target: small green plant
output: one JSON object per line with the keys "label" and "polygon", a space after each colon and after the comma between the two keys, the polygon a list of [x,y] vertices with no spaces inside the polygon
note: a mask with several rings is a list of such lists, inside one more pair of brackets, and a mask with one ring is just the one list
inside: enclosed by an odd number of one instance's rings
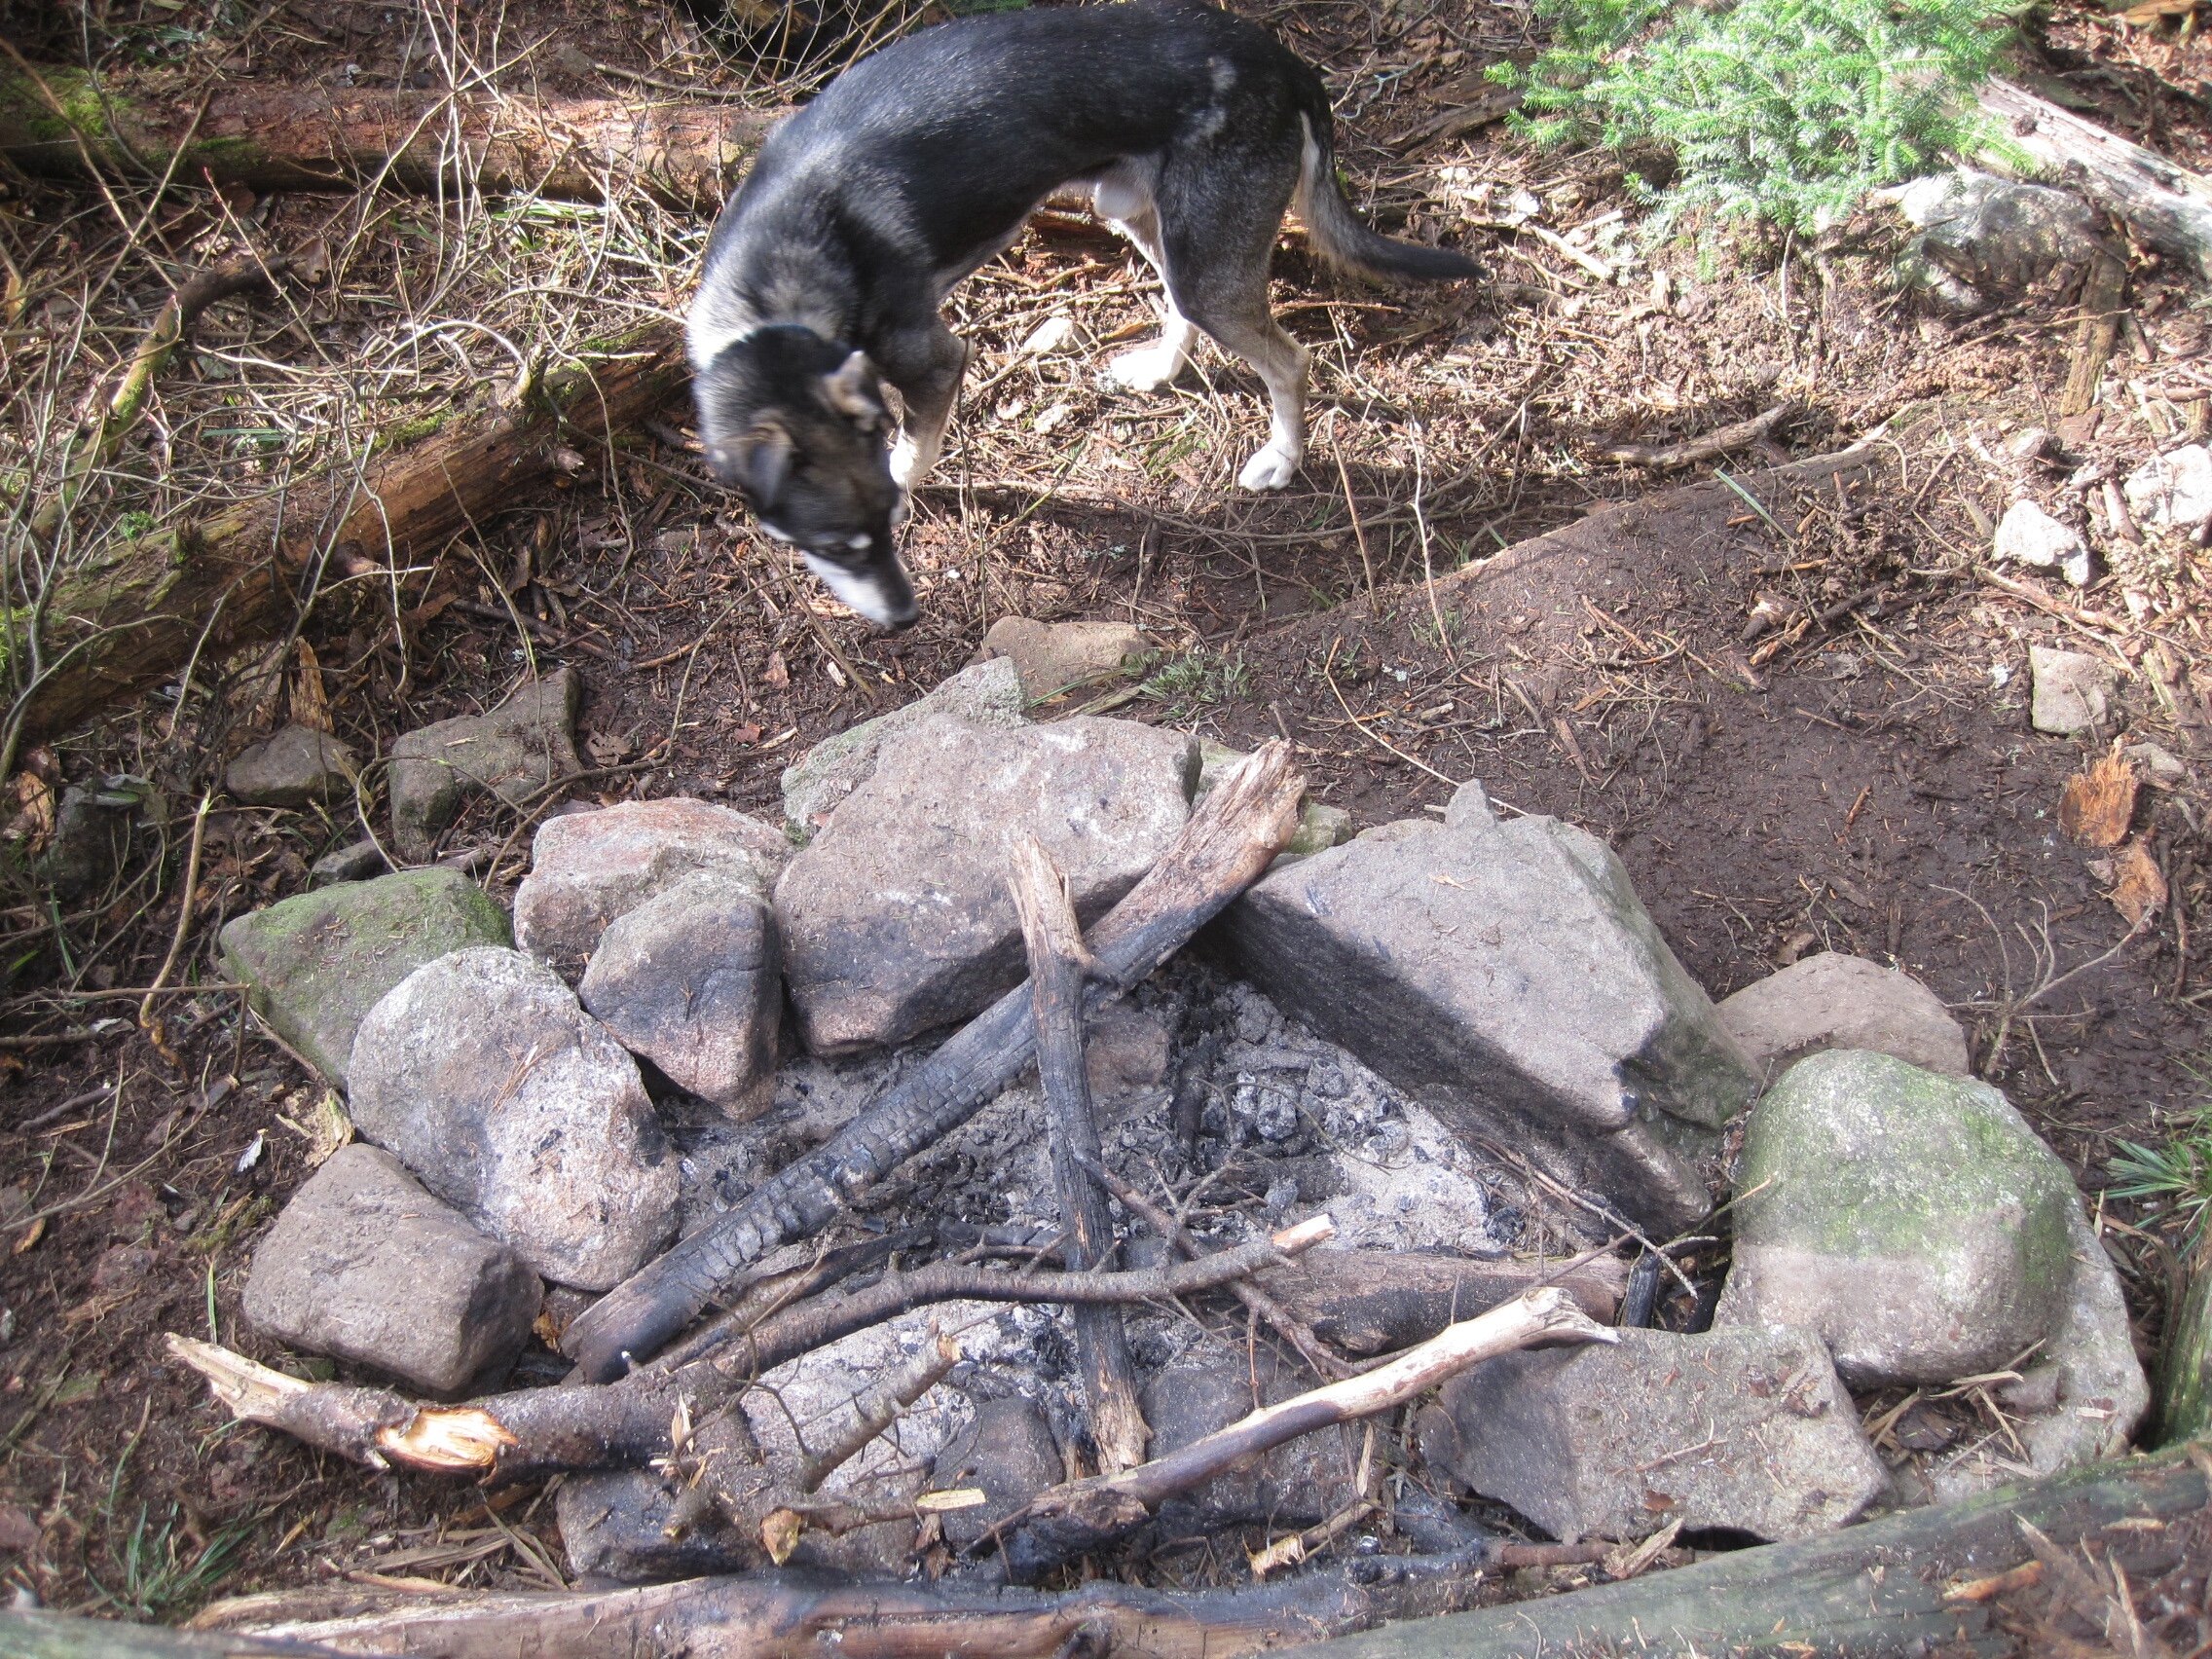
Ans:
{"label": "small green plant", "polygon": [[2181,1120],[2169,1141],[2162,1148],[2121,1139],[2117,1143],[2120,1150],[2107,1163],[2115,1183],[2108,1191],[2112,1197],[2144,1200],[2161,1205],[2167,1215],[2180,1219],[2184,1226],[2182,1252],[2185,1256],[2204,1235],[2208,1216],[2212,1216],[2212,1100],[2196,1107]]}
{"label": "small green plant", "polygon": [[1167,705],[1166,717],[1170,721],[1185,719],[1206,708],[1241,698],[1251,690],[1251,673],[1241,658],[1230,659],[1200,649],[1168,660],[1139,684],[1139,693]]}
{"label": "small green plant", "polygon": [[1542,142],[1598,141],[1616,150],[1657,145],[1672,152],[1677,171],[1664,193],[1641,187],[1659,205],[1662,232],[1688,208],[1711,207],[1721,218],[1756,218],[1797,233],[1812,233],[1842,219],[1869,190],[1926,172],[1944,152],[1972,152],[1994,137],[1974,109],[1972,92],[1992,72],[2010,37],[2008,8],[1998,0],[1741,0],[1734,5],[1671,4],[1669,0],[1535,0],[1553,29],[1553,45],[1530,66],[1497,65],[1492,73],[1525,92],[1519,129]]}
{"label": "small green plant", "polygon": [[149,1510],[143,1504],[122,1550],[119,1580],[112,1586],[92,1580],[110,1604],[141,1620],[158,1619],[167,1612],[205,1599],[226,1576],[236,1555],[260,1518],[259,1514],[221,1530],[196,1549],[184,1544],[175,1527],[180,1511],[172,1505],[167,1520],[149,1532]]}

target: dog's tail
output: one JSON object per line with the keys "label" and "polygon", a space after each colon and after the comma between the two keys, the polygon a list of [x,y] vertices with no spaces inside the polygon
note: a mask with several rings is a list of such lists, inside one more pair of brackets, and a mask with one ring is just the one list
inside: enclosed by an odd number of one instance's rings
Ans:
{"label": "dog's tail", "polygon": [[1336,175],[1332,114],[1316,84],[1317,106],[1301,112],[1305,132],[1296,206],[1314,245],[1331,265],[1371,278],[1432,281],[1461,279],[1480,276],[1481,268],[1471,259],[1454,250],[1398,240],[1381,235],[1362,221],[1344,195]]}

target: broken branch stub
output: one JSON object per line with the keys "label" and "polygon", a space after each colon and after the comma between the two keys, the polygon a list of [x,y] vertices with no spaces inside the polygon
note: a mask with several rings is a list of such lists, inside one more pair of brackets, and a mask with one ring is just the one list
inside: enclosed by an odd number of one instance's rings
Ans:
{"label": "broken branch stub", "polygon": [[1617,1342],[1616,1334],[1587,1318],[1567,1293],[1555,1287],[1533,1290],[1479,1317],[1453,1325],[1436,1337],[1379,1368],[1272,1405],[1168,1455],[1124,1473],[1066,1483],[1042,1494],[1001,1530],[1001,1545],[1012,1576],[1024,1582],[1088,1551],[1106,1546],[1145,1524],[1161,1503],[1240,1462],[1307,1433],[1393,1408],[1484,1360],[1532,1346]]}
{"label": "broken branch stub", "polygon": [[[903,1161],[969,1119],[1018,1077],[1035,1052],[1031,989],[1025,982],[977,1017],[823,1147],[784,1169],[735,1207],[611,1291],[570,1327],[563,1346],[589,1380],[608,1382],[672,1340],[753,1262],[782,1244],[817,1232]],[[1294,768],[1288,744],[1267,743],[1201,799],[1164,855],[1090,934],[1099,977],[1086,993],[1087,1010],[1111,1001],[1156,969],[1262,873],[1294,832],[1304,781]]]}

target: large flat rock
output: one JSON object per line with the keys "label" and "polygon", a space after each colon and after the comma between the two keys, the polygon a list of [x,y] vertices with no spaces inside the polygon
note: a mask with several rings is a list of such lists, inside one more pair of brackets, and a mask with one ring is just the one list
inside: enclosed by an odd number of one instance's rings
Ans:
{"label": "large flat rock", "polygon": [[631,1057],[548,967],[514,949],[473,948],[446,956],[403,979],[362,1020],[350,1060],[352,1116],[362,1137],[394,1153],[426,1187],[554,1281],[585,1290],[608,1290],[645,1263],[669,1238],[677,1220],[679,1171]]}
{"label": "large flat rock", "polygon": [[542,1295],[538,1279],[513,1252],[481,1233],[417,1183],[397,1158],[358,1142],[338,1149],[297,1192],[256,1248],[242,1303],[246,1316],[259,1330],[294,1347],[370,1365],[433,1393],[461,1390],[483,1370],[511,1361],[529,1337]]}
{"label": "large flat rock", "polygon": [[1847,1526],[1889,1491],[1889,1476],[1860,1427],[1858,1413],[1817,1336],[1788,1329],[1734,1330],[1695,1336],[1630,1328],[1616,1345],[1511,1353],[1487,1362],[1448,1382],[1420,1424],[1423,1455],[1479,1493],[1509,1504],[1562,1540],[1641,1537],[1677,1520],[1690,1529],[1729,1529],[1779,1541]]}
{"label": "large flat rock", "polygon": [[915,702],[860,722],[822,741],[783,771],[780,782],[788,830],[800,842],[811,839],[840,803],[871,776],[881,754],[925,721],[950,714],[975,724],[1010,728],[1023,724],[1024,689],[1016,665],[1006,657],[991,657],[972,665],[943,682]]}
{"label": "large flat rock", "polygon": [[1821,951],[1743,988],[1717,1005],[1720,1021],[1770,1082],[1809,1053],[1840,1049],[1881,1051],[1930,1070],[1959,1076],[1970,1075],[1968,1044],[1962,1028],[1933,992],[1910,976],[1857,956]]}
{"label": "large flat rock", "polygon": [[1234,967],[1284,1009],[1428,1104],[1457,1131],[1526,1150],[1648,1227],[1674,1231],[1703,1214],[1721,1128],[1751,1100],[1756,1074],[1644,912],[1617,858],[1591,834],[1548,817],[1500,821],[1475,785],[1456,795],[1444,824],[1400,821],[1276,869],[1228,910],[1213,934]]}
{"label": "large flat rock", "polygon": [[1187,818],[1198,759],[1191,738],[1126,721],[1081,718],[1048,725],[997,727],[940,715],[923,721],[881,750],[872,773],[836,807],[812,844],[789,865],[776,888],[775,908],[784,942],[786,983],[807,1048],[821,1054],[897,1043],[974,1014],[1021,980],[1024,972],[1020,930],[1006,884],[1011,850],[1021,835],[1035,834],[1067,877],[1078,913],[1088,924],[1124,896],[1168,845]]}
{"label": "large flat rock", "polygon": [[453,869],[427,868],[321,888],[231,920],[219,936],[227,974],[250,986],[250,1003],[275,1032],[334,1082],[345,1086],[355,1032],[368,1010],[410,974],[451,951],[473,945],[503,945],[511,941],[506,914],[467,877]]}
{"label": "large flat rock", "polygon": [[582,770],[571,733],[581,686],[571,670],[564,666],[545,678],[521,686],[496,708],[480,716],[456,717],[401,735],[392,744],[387,775],[394,843],[404,859],[426,862],[468,793],[482,790],[519,806],[545,795],[555,784]]}

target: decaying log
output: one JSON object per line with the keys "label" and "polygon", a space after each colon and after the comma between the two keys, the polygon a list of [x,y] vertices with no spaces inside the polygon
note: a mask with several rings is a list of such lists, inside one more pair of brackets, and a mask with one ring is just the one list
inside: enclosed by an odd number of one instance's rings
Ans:
{"label": "decaying log", "polygon": [[1565,1291],[1549,1288],[1530,1292],[1476,1318],[1459,1323],[1383,1366],[1255,1411],[1228,1427],[1126,1472],[1067,1483],[1042,1493],[997,1531],[1011,1575],[1024,1582],[1088,1551],[1105,1546],[1144,1525],[1162,1502],[1243,1461],[1304,1434],[1390,1409],[1480,1362],[1503,1353],[1538,1346],[1617,1342],[1617,1335],[1588,1319]]}
{"label": "decaying log", "polygon": [[279,1593],[210,1609],[225,1626],[317,1642],[347,1654],[406,1654],[430,1659],[640,1659],[640,1655],[683,1653],[704,1659],[941,1659],[948,1654],[1018,1659],[1113,1653],[1119,1659],[1228,1659],[1399,1619],[1418,1618],[1469,1605],[1482,1584],[1479,1556],[1363,1559],[1230,1590],[1175,1594],[1099,1580],[1068,1594],[887,1583],[825,1584],[819,1576],[767,1572],[588,1595],[466,1593],[384,1599],[376,1610],[303,1618],[280,1610],[307,1598]]}
{"label": "decaying log", "polygon": [[1941,1506],[1906,1511],[1828,1534],[1734,1552],[1688,1566],[1581,1592],[1376,1631],[1314,1648],[1314,1659],[1521,1659],[1531,1654],[1669,1653],[1897,1655],[1936,1652],[2013,1652],[2014,1643],[1994,1628],[1988,1604],[1951,1592],[2034,1559],[2024,1523],[2069,1551],[2086,1537],[2109,1543],[2114,1524],[2156,1527],[2198,1513],[2212,1500],[2206,1473],[2212,1455],[2200,1444],[2154,1456],[2084,1467]]}
{"label": "decaying log", "polygon": [[18,616],[6,641],[30,740],[57,734],[108,703],[169,678],[198,653],[217,654],[292,625],[302,602],[329,579],[329,567],[365,571],[405,565],[493,516],[512,498],[555,475],[562,446],[591,451],[671,399],[687,376],[675,327],[656,323],[545,373],[519,405],[456,416],[445,427],[357,473],[350,466],[141,539],[114,538],[48,592],[33,621]]}
{"label": "decaying log", "polygon": [[[968,1119],[1015,1080],[1035,1055],[1030,990],[1025,982],[968,1024],[824,1146],[783,1170],[740,1203],[601,1299],[565,1334],[564,1346],[589,1380],[608,1382],[669,1342],[752,1263],[782,1244],[822,1230],[856,1197]],[[1203,797],[1160,862],[1093,930],[1089,942],[1100,976],[1087,991],[1087,1007],[1100,1007],[1150,974],[1264,871],[1293,831],[1303,786],[1286,743],[1267,743]]]}
{"label": "decaying log", "polygon": [[[1088,959],[1064,878],[1035,836],[1024,836],[1015,847],[1009,883],[1023,934],[1030,978],[1039,1076],[1051,1125],[1050,1146],[1069,1267],[1081,1270],[1101,1267],[1114,1248],[1115,1235],[1105,1195],[1089,1172],[1104,1161],[1085,1063],[1084,985]],[[1142,1464],[1150,1435],[1142,1412],[1120,1309],[1105,1305],[1073,1309],[1080,1365],[1100,1471],[1113,1474]]]}
{"label": "decaying log", "polygon": [[674,1369],[643,1368],[610,1383],[523,1389],[452,1406],[421,1404],[391,1389],[305,1381],[284,1375],[220,1346],[173,1334],[166,1339],[170,1355],[201,1375],[235,1416],[365,1464],[478,1474],[492,1482],[508,1482],[571,1470],[642,1465],[670,1454],[673,1423],[700,1419],[762,1371],[919,1306],[955,1299],[1094,1305],[1171,1299],[1198,1293],[1286,1259],[1331,1235],[1334,1226],[1322,1215],[1247,1246],[1197,1262],[1145,1271],[1020,1273],[951,1262],[887,1275],[862,1292],[817,1299],[772,1315],[725,1349]]}
{"label": "decaying log", "polygon": [[719,208],[767,130],[789,110],[709,102],[354,89],[219,79],[202,106],[150,92],[128,77],[94,77],[80,68],[0,63],[0,152],[27,172],[80,178],[94,170],[128,178],[245,186],[256,191],[349,190],[379,183],[417,193],[471,187],[488,194],[532,194],[594,202],[640,191],[675,206],[705,211]]}
{"label": "decaying log", "polygon": [[1999,125],[2007,140],[2027,158],[2032,166],[2020,170],[2003,151],[1988,152],[1977,159],[2000,171],[2028,170],[2038,180],[2073,190],[2128,224],[2143,242],[2173,259],[2201,279],[2212,278],[2212,180],[2188,170],[2006,80],[1993,78],[1981,88],[1979,108]]}

